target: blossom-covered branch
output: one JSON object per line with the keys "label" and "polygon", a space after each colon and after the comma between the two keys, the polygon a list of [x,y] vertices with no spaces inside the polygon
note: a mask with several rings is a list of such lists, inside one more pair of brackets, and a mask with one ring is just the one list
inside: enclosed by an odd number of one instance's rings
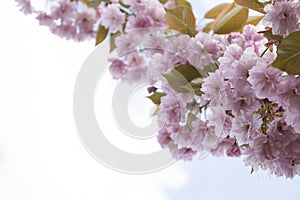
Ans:
{"label": "blossom-covered branch", "polygon": [[[158,118],[159,129],[157,138],[162,147],[169,149],[175,159],[191,160],[198,155],[210,153],[216,156],[243,157],[245,164],[255,170],[261,168],[269,171],[273,174],[290,178],[300,174],[300,53],[300,29],[299,25],[300,13],[300,1],[283,0],[263,1],[236,0],[232,3],[218,5],[207,12],[205,16],[207,24],[198,27],[191,4],[185,0],[111,0],[101,1],[93,0],[71,1],[65,0],[59,1],[46,11],[38,11],[33,8],[29,0],[17,0],[22,11],[27,14],[35,13],[41,25],[49,26],[52,32],[64,38],[80,41],[89,38],[96,38],[96,44],[101,43],[105,38],[110,37],[112,50],[115,54],[109,58],[111,75],[115,79],[130,82],[139,82],[147,80],[149,84],[149,97],[157,106],[156,114]],[[254,26],[261,22],[264,27],[260,31]],[[249,16],[249,10],[255,10],[260,14]]]}

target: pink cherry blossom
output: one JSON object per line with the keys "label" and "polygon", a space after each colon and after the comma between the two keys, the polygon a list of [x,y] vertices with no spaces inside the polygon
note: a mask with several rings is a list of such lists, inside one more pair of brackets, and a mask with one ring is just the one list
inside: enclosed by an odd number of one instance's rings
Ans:
{"label": "pink cherry blossom", "polygon": [[210,105],[215,106],[215,105],[219,105],[223,102],[225,102],[224,97],[225,99],[225,93],[228,88],[224,79],[222,72],[219,70],[218,70],[214,73],[209,73],[209,76],[203,80],[202,89],[201,89],[204,94],[203,95],[204,100],[210,101]]}
{"label": "pink cherry blossom", "polygon": [[298,14],[296,11],[297,4],[286,0],[284,1],[277,1],[276,0],[274,4],[268,4],[263,10],[267,13],[263,20],[263,21],[265,25],[271,24],[272,26],[272,33],[275,35],[281,35],[286,36],[290,33],[294,31],[299,29],[299,21]]}
{"label": "pink cherry blossom", "polygon": [[271,100],[274,100],[274,95],[278,94],[278,87],[280,83],[282,80],[282,72],[279,70],[271,67],[267,68],[266,66],[256,66],[250,70],[248,79],[247,79],[251,85],[257,97],[261,99],[268,98]]}
{"label": "pink cherry blossom", "polygon": [[20,12],[21,10],[24,14],[28,15],[26,14],[30,14],[34,12],[35,11],[31,4],[31,1],[29,0],[16,0],[16,3],[17,1],[19,8],[20,6]]}
{"label": "pink cherry blossom", "polygon": [[114,79],[120,79],[127,71],[126,64],[123,60],[119,59],[113,59],[111,64],[109,68],[110,72],[112,75]]}
{"label": "pink cherry blossom", "polygon": [[68,21],[72,21],[75,16],[76,16],[77,6],[76,2],[70,2],[65,0],[60,3],[59,6],[55,7],[54,6],[51,14],[54,19],[60,19],[60,20],[68,22]]}
{"label": "pink cherry blossom", "polygon": [[41,12],[37,15],[36,19],[37,18],[38,20],[40,25],[47,26],[51,26],[54,22],[54,18],[50,15],[45,14],[47,13]]}
{"label": "pink cherry blossom", "polygon": [[101,11],[101,24],[102,24],[107,28],[109,28],[109,30],[111,33],[115,33],[118,31],[122,30],[122,27],[125,21],[125,14],[121,12],[119,6],[116,4],[109,4],[108,6],[103,8]]}
{"label": "pink cherry blossom", "polygon": [[236,139],[228,137],[227,137],[224,139],[219,143],[218,144],[216,148],[215,148],[211,151],[212,155],[217,156],[224,156],[224,154],[225,154],[230,157],[237,157],[241,156],[241,150],[239,146],[237,145],[236,140]]}
{"label": "pink cherry blossom", "polygon": [[259,134],[258,131],[261,126],[262,122],[261,118],[259,115],[255,114],[251,116],[246,113],[242,113],[241,116],[236,116],[232,121],[232,126],[231,135],[237,138],[238,143],[241,144],[246,144],[252,142],[252,139],[256,137],[257,134]]}

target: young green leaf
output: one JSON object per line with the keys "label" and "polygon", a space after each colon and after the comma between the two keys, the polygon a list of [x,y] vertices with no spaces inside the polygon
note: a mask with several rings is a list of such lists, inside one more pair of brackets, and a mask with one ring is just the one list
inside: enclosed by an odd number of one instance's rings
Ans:
{"label": "young green leaf", "polygon": [[115,33],[111,33],[110,36],[110,54],[116,47],[115,42],[115,38],[120,35],[120,31],[119,31]]}
{"label": "young green leaf", "polygon": [[97,45],[101,43],[106,37],[108,33],[108,28],[107,30],[104,26],[100,25],[99,26],[98,31],[96,37],[96,41],[95,45]]}
{"label": "young green leaf", "polygon": [[173,9],[170,9],[166,10],[165,19],[170,28],[174,30],[178,31],[185,34],[189,34],[190,36],[194,36],[196,32],[195,29],[195,21],[196,23],[195,17],[190,7],[179,5],[181,6],[177,6]]}
{"label": "young green leaf", "polygon": [[156,115],[157,115],[160,110],[160,108],[161,107],[157,106],[153,113],[151,115],[152,117]]}
{"label": "young green leaf", "polygon": [[282,39],[277,51],[277,57],[275,61],[273,62],[272,66],[276,68],[280,69],[288,73],[289,74],[300,75],[300,64],[299,66],[300,60],[300,31],[296,31],[287,36],[286,38]]}
{"label": "young green leaf", "polygon": [[176,6],[182,6],[187,7],[191,9],[192,9],[192,7],[190,3],[186,0],[174,0]]}
{"label": "young green leaf", "polygon": [[180,87],[184,89],[185,89],[190,92],[195,94],[196,95],[201,96],[202,94],[201,89],[203,81],[203,78],[199,77],[199,78],[194,79],[187,84],[188,85],[182,86]]}
{"label": "young green leaf", "polygon": [[203,29],[202,30],[202,31],[208,33],[211,29],[211,25],[214,23],[212,22],[208,23],[207,23]]}
{"label": "young green leaf", "polygon": [[100,4],[102,0],[83,0],[85,1],[87,6],[95,8],[97,8]]}
{"label": "young green leaf", "polygon": [[190,83],[193,80],[197,78],[201,77],[201,75],[197,69],[194,66],[185,64],[187,65],[180,65],[175,68],[168,73],[163,75],[166,79],[171,87],[177,92],[181,93],[185,93],[192,92],[192,87]]}
{"label": "young green leaf", "polygon": [[264,16],[249,16],[246,22],[246,26],[247,24],[251,24],[255,26],[262,20]]}
{"label": "young green leaf", "polygon": [[257,0],[235,0],[235,4],[236,3],[240,5],[248,8],[259,12],[265,14],[264,10],[264,6],[267,4],[262,3]]}
{"label": "young green leaf", "polygon": [[234,2],[228,5],[224,6],[220,13],[218,15],[213,22],[210,27],[212,31],[213,29],[216,25],[223,17],[224,16],[235,7],[235,3]]}
{"label": "young green leaf", "polygon": [[239,30],[247,20],[249,11],[248,8],[239,6],[236,6],[220,19],[213,29],[215,33],[222,34],[226,34],[235,31]]}
{"label": "young green leaf", "polygon": [[249,16],[247,20],[243,26],[237,31],[239,32],[243,32],[243,29],[245,26],[250,24],[255,26],[262,20],[264,16]]}
{"label": "young green leaf", "polygon": [[205,14],[204,18],[212,19],[216,19],[220,13],[221,13],[223,9],[231,5],[232,4],[226,3],[222,3],[224,4],[220,4],[211,9]]}
{"label": "young green leaf", "polygon": [[146,97],[149,98],[154,104],[159,105],[161,102],[161,97],[165,96],[166,94],[162,92],[155,92],[151,95]]}
{"label": "young green leaf", "polygon": [[191,123],[197,119],[196,115],[190,112],[191,113],[188,113],[186,124],[187,127],[189,127],[193,124]]}

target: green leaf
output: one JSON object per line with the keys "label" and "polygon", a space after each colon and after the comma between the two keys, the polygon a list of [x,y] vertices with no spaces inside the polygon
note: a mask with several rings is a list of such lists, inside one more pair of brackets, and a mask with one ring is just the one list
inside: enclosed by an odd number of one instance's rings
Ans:
{"label": "green leaf", "polygon": [[247,20],[243,26],[237,31],[241,33],[242,33],[245,26],[249,24],[256,26],[263,18],[265,16],[249,16]]}
{"label": "green leaf", "polygon": [[178,31],[185,34],[189,34],[190,36],[194,36],[196,32],[195,30],[195,26],[196,20],[191,8],[186,6],[178,5],[180,6],[177,6],[173,9],[168,9],[166,10],[165,19],[170,28],[174,30]]}
{"label": "green leaf", "polygon": [[155,104],[158,105],[161,103],[161,97],[165,96],[166,94],[162,92],[154,92],[153,94],[147,97],[148,98]]}
{"label": "green leaf", "polygon": [[161,107],[157,106],[153,113],[151,115],[152,117],[156,115],[157,115],[160,110],[160,108]]}
{"label": "green leaf", "polygon": [[[194,90],[198,95],[202,94],[202,92],[200,90],[202,86],[203,80],[204,79],[200,77],[198,78],[197,78],[191,81],[190,83],[192,87]],[[195,91],[198,91],[199,89],[199,92],[197,92]]]}
{"label": "green leaf", "polygon": [[184,89],[185,89],[190,92],[195,94],[196,95],[200,96],[204,93],[201,92],[202,82],[203,84],[203,78],[199,77],[199,78],[194,79],[187,84],[188,85],[182,86],[180,87]]}
{"label": "green leaf", "polygon": [[215,33],[220,34],[226,34],[235,31],[239,30],[247,20],[249,11],[248,8],[243,7],[239,6],[236,6],[220,19],[213,29]]}
{"label": "green leaf", "polygon": [[214,72],[218,69],[219,65],[220,64],[216,61],[215,63],[211,63],[203,68],[204,69],[201,69],[200,73],[202,78],[204,78],[208,77],[210,72]]}
{"label": "green leaf", "polygon": [[167,0],[159,0],[159,2],[163,4],[169,1]]}
{"label": "green leaf", "polygon": [[189,127],[193,124],[191,123],[197,119],[198,118],[194,115],[196,114],[194,114],[190,112],[191,113],[188,113],[186,124],[186,125],[184,126]]}
{"label": "green leaf", "polygon": [[225,8],[231,5],[232,4],[226,3],[222,3],[224,4],[220,4],[211,9],[205,14],[204,18],[212,19],[216,19],[218,16],[223,10]]}
{"label": "green leaf", "polygon": [[182,93],[187,93],[192,92],[192,86],[190,82],[195,79],[201,77],[201,75],[197,69],[194,66],[190,65],[179,65],[168,73],[163,75],[166,79],[171,87],[177,92]]}
{"label": "green leaf", "polygon": [[207,23],[205,27],[204,27],[202,31],[208,33],[211,29],[211,25],[212,27],[213,22],[209,22],[211,23]]}
{"label": "green leaf", "polygon": [[85,0],[87,6],[95,8],[97,8],[100,4],[102,0],[86,0],[88,1]]}
{"label": "green leaf", "polygon": [[245,25],[250,24],[254,25],[255,26],[262,20],[264,16],[249,16],[245,24]]}
{"label": "green leaf", "polygon": [[191,9],[192,9],[192,7],[190,3],[186,0],[174,0],[176,6],[182,6],[187,7]]}
{"label": "green leaf", "polygon": [[115,38],[120,35],[120,31],[119,31],[115,33],[111,33],[110,36],[110,54],[116,47],[115,42]]}
{"label": "green leaf", "polygon": [[106,37],[108,33],[108,29],[107,29],[103,26],[100,24],[98,30],[96,37],[96,41],[95,45],[97,45],[101,43]]}
{"label": "green leaf", "polygon": [[273,63],[272,66],[276,68],[280,69],[288,73],[289,74],[299,75],[300,73],[300,64],[299,66],[300,60],[300,31],[297,31],[292,33],[282,40],[278,48],[277,53],[278,54],[276,59]]}
{"label": "green leaf", "polygon": [[265,7],[266,3],[262,3],[257,0],[235,0],[235,4],[236,3],[240,5],[248,8],[259,12],[265,14],[264,9],[264,5]]}
{"label": "green leaf", "polygon": [[235,3],[234,2],[228,5],[224,6],[220,13],[218,15],[213,22],[210,27],[210,30],[214,30],[213,29],[220,20],[231,10],[235,7]]}

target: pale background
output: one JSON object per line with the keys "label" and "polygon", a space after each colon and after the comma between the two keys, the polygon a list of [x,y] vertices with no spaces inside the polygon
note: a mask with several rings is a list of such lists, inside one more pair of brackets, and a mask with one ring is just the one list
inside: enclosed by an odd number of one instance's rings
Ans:
{"label": "pale background", "polygon": [[[261,172],[250,175],[250,169],[244,166],[240,159],[215,158],[209,157],[203,160],[195,160],[189,163],[178,163],[158,173],[138,176],[134,175],[121,174],[106,168],[97,162],[89,155],[81,144],[76,132],[72,114],[72,94],[75,80],[82,64],[93,48],[93,41],[85,43],[75,43],[63,40],[49,33],[46,27],[39,27],[37,21],[29,16],[25,16],[16,9],[14,1],[10,0],[1,2],[0,11],[0,24],[2,25],[0,33],[0,47],[1,51],[0,64],[0,200],[89,200],[103,199],[108,200],[146,200],[150,199],[161,200],[181,200],[185,199],[194,200],[208,199],[213,200],[228,200],[279,199],[300,200],[300,178],[286,180],[282,178],[270,177],[267,173]],[[211,1],[207,0],[194,4],[196,11],[200,13],[216,4],[224,1]],[[127,144],[123,146],[131,146],[135,144]]]}

